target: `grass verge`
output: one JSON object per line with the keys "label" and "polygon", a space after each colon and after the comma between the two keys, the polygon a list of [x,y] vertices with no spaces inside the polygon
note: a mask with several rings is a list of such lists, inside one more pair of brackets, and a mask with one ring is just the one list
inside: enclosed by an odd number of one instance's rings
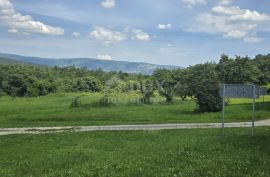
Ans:
{"label": "grass verge", "polygon": [[220,130],[214,129],[180,130],[148,131],[125,131],[113,132],[69,133],[34,135],[13,135],[0,137],[0,176],[95,176],[110,177],[115,176],[119,177],[136,176],[160,176],[164,177],[179,176],[187,177],[198,176],[218,177],[227,176],[248,176],[265,177],[270,175],[270,128],[257,128],[257,134],[253,137],[250,136],[250,129],[227,129],[225,137],[218,136]]}

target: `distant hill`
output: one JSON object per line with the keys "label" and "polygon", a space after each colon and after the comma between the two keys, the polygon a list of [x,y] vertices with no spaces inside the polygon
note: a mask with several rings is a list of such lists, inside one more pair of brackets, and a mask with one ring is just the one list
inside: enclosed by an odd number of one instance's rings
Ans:
{"label": "distant hill", "polygon": [[158,68],[174,69],[179,68],[183,68],[179,66],[161,65],[152,64],[139,62],[115,61],[116,60],[103,60],[88,58],[71,58],[61,59],[45,58],[33,57],[23,56],[11,54],[1,54],[0,52],[0,57],[16,60],[17,60],[17,62],[29,63],[41,65],[54,66],[65,67],[74,65],[74,66],[79,68],[84,67],[85,67],[90,70],[94,70],[100,68],[106,71],[120,71],[129,73],[133,73],[152,74],[153,71]]}
{"label": "distant hill", "polygon": [[2,57],[0,57],[0,64],[27,64],[27,63],[20,61],[8,58]]}

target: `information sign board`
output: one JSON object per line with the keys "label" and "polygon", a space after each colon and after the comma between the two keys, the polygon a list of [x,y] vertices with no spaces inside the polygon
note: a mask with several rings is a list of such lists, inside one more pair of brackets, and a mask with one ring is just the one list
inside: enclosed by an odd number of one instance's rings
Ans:
{"label": "information sign board", "polygon": [[[253,87],[255,86],[253,85],[238,85],[226,84],[221,87],[221,89],[220,93],[221,97],[232,98],[254,98],[254,96],[257,97],[259,96],[259,87]],[[255,88],[255,92],[254,93],[254,88]]]}

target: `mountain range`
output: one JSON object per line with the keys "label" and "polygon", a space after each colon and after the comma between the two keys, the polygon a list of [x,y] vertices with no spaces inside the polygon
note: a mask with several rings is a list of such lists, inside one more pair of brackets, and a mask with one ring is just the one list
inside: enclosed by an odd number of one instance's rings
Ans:
{"label": "mountain range", "polygon": [[167,65],[162,65],[152,64],[140,62],[116,61],[117,60],[104,60],[89,58],[63,58],[59,59],[53,58],[42,58],[38,57],[24,56],[12,54],[8,54],[0,53],[0,63],[8,63],[8,59],[13,64],[20,63],[40,65],[50,66],[50,67],[54,66],[65,67],[74,65],[75,67],[80,68],[84,67],[90,70],[102,69],[105,71],[120,71],[128,73],[140,73],[148,75],[152,74],[154,70],[158,68],[172,69],[183,68],[179,66]]}

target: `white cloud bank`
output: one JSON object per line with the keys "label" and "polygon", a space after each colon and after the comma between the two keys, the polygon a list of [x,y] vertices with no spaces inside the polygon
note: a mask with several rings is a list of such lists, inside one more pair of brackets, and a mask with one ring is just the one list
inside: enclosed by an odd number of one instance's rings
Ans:
{"label": "white cloud bank", "polygon": [[27,15],[23,15],[16,11],[13,5],[10,0],[0,0],[0,20],[1,24],[10,28],[9,32],[17,33],[14,31],[25,33],[36,33],[50,35],[64,35],[64,29],[57,27],[53,27],[45,24],[39,21],[34,20],[31,16]]}
{"label": "white cloud bank", "polygon": [[115,0],[105,0],[101,2],[101,6],[107,9],[111,9],[115,7],[116,5],[116,4]]}
{"label": "white cloud bank", "polygon": [[140,29],[133,29],[131,34],[127,28],[122,31],[123,32],[113,30],[105,27],[99,26],[95,26],[93,30],[89,33],[90,38],[103,42],[105,44],[109,44],[118,43],[126,40],[130,38],[134,40],[147,41],[151,40],[150,39],[150,36],[146,33],[144,32]]}
{"label": "white cloud bank", "polygon": [[104,54],[98,54],[97,57],[97,59],[104,60],[112,60],[112,56],[107,54],[102,55]]}
{"label": "white cloud bank", "polygon": [[226,38],[240,39],[246,42],[257,42],[261,41],[261,38],[257,37],[257,32],[262,30],[261,24],[270,22],[270,15],[261,13],[247,9],[242,9],[237,6],[225,6],[219,5],[212,8],[211,11],[212,12],[201,14],[195,18],[195,21],[191,27],[185,30],[192,32],[204,32],[212,34],[222,34]]}
{"label": "white cloud bank", "polygon": [[[205,5],[211,0],[182,0],[183,3],[187,5],[186,6],[189,8],[192,8],[197,5]],[[218,0],[217,3],[217,4],[222,5],[224,6],[229,5],[232,3],[232,0]]]}
{"label": "white cloud bank", "polygon": [[91,32],[90,32],[89,36],[94,39],[100,41],[104,42],[106,44],[117,43],[123,41],[127,39],[127,36],[123,33],[118,31],[114,31],[110,29],[103,27],[99,26],[95,26],[93,31]]}
{"label": "white cloud bank", "polygon": [[207,2],[207,0],[182,0],[183,3],[186,4],[187,7],[190,8],[191,8],[196,5],[201,4],[206,4]]}

